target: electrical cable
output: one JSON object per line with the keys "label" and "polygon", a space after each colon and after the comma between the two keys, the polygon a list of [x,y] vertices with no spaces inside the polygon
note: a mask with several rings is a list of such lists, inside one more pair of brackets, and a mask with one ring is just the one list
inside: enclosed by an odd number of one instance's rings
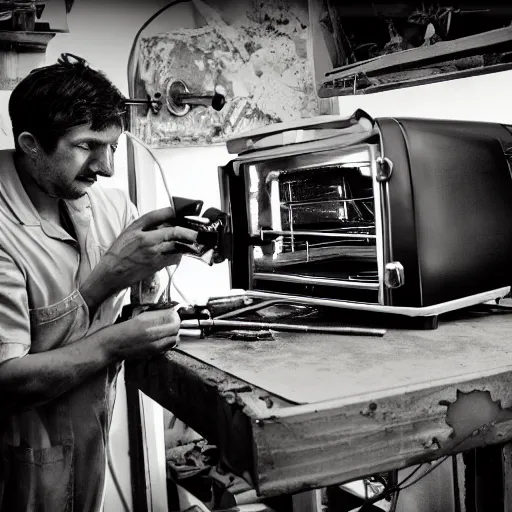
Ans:
{"label": "electrical cable", "polygon": [[[151,156],[155,162],[159,170],[170,204],[173,209],[175,214],[174,200],[171,194],[169,185],[165,175],[165,172],[161,163],[151,148],[138,137],[133,134],[129,131],[124,131],[124,134],[128,137],[132,139],[146,149]],[[187,297],[174,282],[173,284],[174,288],[184,301],[187,302]],[[166,270],[169,276],[170,281],[169,282],[167,292],[168,298],[170,295],[170,288],[172,277],[176,269],[171,273],[169,269],[166,266]]]}
{"label": "electrical cable", "polygon": [[171,270],[171,266],[169,266],[165,267],[169,280],[166,287],[166,299],[167,303],[171,303],[171,288],[173,276],[177,269],[177,265],[173,265]]}
{"label": "electrical cable", "polygon": [[396,512],[400,491],[395,491],[397,492],[393,493],[390,504],[390,508],[389,508],[388,512]]}
{"label": "electrical cable", "polygon": [[168,196],[169,204],[173,211],[172,213],[173,217],[176,213],[173,196],[171,194],[167,179],[161,163],[154,153],[151,148],[138,137],[133,134],[129,131],[125,130],[124,133],[125,135],[136,142],[147,150],[155,162],[158,168],[163,181],[167,196]]}
{"label": "electrical cable", "polygon": [[107,446],[107,460],[110,473],[113,482],[116,489],[122,505],[125,512],[131,512],[130,506],[129,506],[117,476],[113,461],[113,457],[112,457],[110,444],[108,441]]}
{"label": "electrical cable", "polygon": [[[137,32],[131,47],[128,59],[128,84],[130,96],[134,94],[134,84],[132,80],[133,74],[133,64],[134,56],[141,33],[147,26],[163,12],[169,8],[175,5],[186,2],[191,0],[175,0],[161,8],[144,23]],[[127,512],[131,511],[117,476],[111,452],[110,443],[107,442],[106,454],[108,467],[115,487],[119,496],[123,509]],[[126,135],[147,149],[155,161],[160,171],[168,197],[170,198],[170,206],[174,209],[174,204],[163,169],[159,161],[149,147],[137,137],[128,131],[124,131]],[[170,278],[173,276],[170,273]]]}
{"label": "electrical cable", "polygon": [[183,292],[181,288],[177,286],[176,281],[175,279],[173,283],[172,283],[175,290],[180,296],[186,304],[190,304],[191,302]]}
{"label": "electrical cable", "polygon": [[135,54],[139,40],[141,34],[146,27],[155,19],[167,9],[181,3],[188,2],[192,0],[175,0],[167,4],[160,9],[147,20],[140,28],[137,32],[134,39],[129,53],[128,64],[128,77],[129,93],[131,97],[134,93],[134,85],[132,79],[134,76],[134,71],[133,67]]}
{"label": "electrical cable", "polygon": [[171,284],[175,290],[181,298],[184,303],[189,304],[191,303],[187,297],[176,283],[175,280],[173,282],[173,277],[177,269],[177,265],[173,265],[172,272],[169,267],[165,267],[166,270],[169,277],[169,281],[166,292],[168,302],[172,301],[171,300]]}
{"label": "electrical cable", "polygon": [[438,467],[448,459],[449,455],[443,457],[437,461],[430,468],[420,475],[414,480],[405,486],[401,487],[404,481],[408,480],[422,465],[420,466],[401,482],[401,483],[383,490],[382,492],[376,495],[371,498],[367,499],[358,511],[359,512],[366,512],[367,507],[368,507],[379,501],[385,498],[398,493],[410,487],[418,482]]}
{"label": "electrical cable", "polygon": [[[389,487],[373,497],[366,500],[358,510],[358,512],[365,512],[368,507],[381,500],[393,494],[401,491],[410,487],[418,482],[446,461],[452,454],[443,456],[439,459],[428,469],[411,482],[404,486],[403,483],[411,478],[423,465],[423,464],[417,468],[399,484]],[[496,415],[490,422],[486,423],[474,430],[450,448],[453,450],[469,439],[491,427],[495,424],[497,417]]]}
{"label": "electrical cable", "polygon": [[[391,498],[389,510],[388,512],[396,512],[397,505],[400,492],[398,489],[397,491],[393,493]],[[389,473],[389,482],[393,485],[398,485],[398,470],[394,470]]]}
{"label": "electrical cable", "polygon": [[399,483],[397,485],[400,487],[417,473],[425,464],[421,464],[418,466],[408,475]]}
{"label": "electrical cable", "polygon": [[422,479],[438,467],[448,459],[451,456],[447,455],[438,460],[435,464],[433,464],[430,468],[420,475],[414,480],[405,486],[400,488],[401,491],[410,487]]}

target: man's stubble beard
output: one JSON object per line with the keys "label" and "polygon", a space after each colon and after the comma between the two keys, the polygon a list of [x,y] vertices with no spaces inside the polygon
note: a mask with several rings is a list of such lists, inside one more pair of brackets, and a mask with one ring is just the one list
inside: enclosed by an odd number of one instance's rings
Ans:
{"label": "man's stubble beard", "polygon": [[39,187],[48,195],[54,198],[68,200],[76,200],[86,195],[86,191],[82,191],[72,187],[72,183],[68,184],[62,184],[60,178],[56,181],[51,180],[52,172],[52,167],[46,163],[42,163],[39,174],[43,176],[44,182],[51,183],[53,190],[51,191],[45,190],[45,188],[38,183]]}

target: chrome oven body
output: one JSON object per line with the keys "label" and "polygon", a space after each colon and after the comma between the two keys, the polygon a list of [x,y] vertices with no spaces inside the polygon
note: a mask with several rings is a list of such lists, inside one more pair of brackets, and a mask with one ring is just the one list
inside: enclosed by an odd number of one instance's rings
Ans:
{"label": "chrome oven body", "polygon": [[507,153],[512,146],[512,135],[508,127],[500,124],[417,119],[371,118],[360,110],[349,119],[321,118],[294,125],[273,126],[230,141],[228,150],[239,154],[220,170],[223,209],[230,212],[233,248],[230,262],[232,287],[245,289],[253,296],[361,310],[426,317],[504,296],[509,292],[512,281],[512,182]]}

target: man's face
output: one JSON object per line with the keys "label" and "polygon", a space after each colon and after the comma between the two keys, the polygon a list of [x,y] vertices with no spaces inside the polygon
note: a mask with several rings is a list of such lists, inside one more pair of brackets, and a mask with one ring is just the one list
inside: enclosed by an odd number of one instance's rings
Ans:
{"label": "man's face", "polygon": [[40,147],[33,177],[39,186],[49,195],[65,199],[76,199],[84,195],[87,191],[96,181],[98,175],[110,177],[114,174],[114,166],[113,157],[121,131],[119,127],[113,126],[101,131],[92,131],[88,125],[81,125],[71,129],[59,139],[57,146],[53,152],[47,153]]}

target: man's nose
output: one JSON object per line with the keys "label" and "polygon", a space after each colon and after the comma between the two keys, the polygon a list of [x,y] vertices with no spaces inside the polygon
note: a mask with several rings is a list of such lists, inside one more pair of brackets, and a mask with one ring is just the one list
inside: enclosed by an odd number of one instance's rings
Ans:
{"label": "man's nose", "polygon": [[97,149],[92,156],[92,159],[89,166],[92,171],[101,176],[108,177],[113,176],[114,172],[114,166],[113,151],[109,146],[108,148]]}

